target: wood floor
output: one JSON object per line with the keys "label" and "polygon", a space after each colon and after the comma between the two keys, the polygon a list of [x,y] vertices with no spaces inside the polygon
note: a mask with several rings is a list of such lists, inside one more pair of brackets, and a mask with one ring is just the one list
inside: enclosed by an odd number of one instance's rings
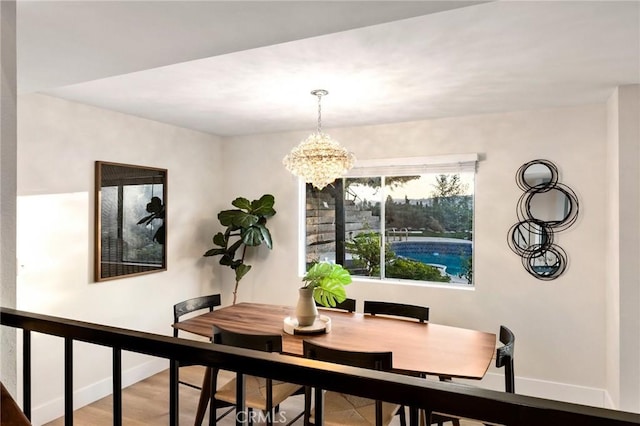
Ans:
{"label": "wood floor", "polygon": [[[122,423],[127,426],[150,425],[169,425],[169,375],[167,370],[135,384],[123,390],[122,394],[123,402],[123,416]],[[74,411],[74,425],[87,426],[109,426],[113,424],[112,411],[112,397],[110,396]],[[199,391],[186,386],[179,386],[180,425],[193,425],[199,395]],[[281,405],[279,419],[283,419],[282,424],[286,423],[302,412],[304,407],[303,395],[299,395],[288,399]],[[181,367],[180,372],[181,380],[185,380],[195,384],[201,384],[204,371],[203,367]],[[230,426],[235,425],[235,417],[233,411],[217,423],[221,426]],[[64,426],[64,418],[58,418],[44,426]],[[461,420],[461,426],[477,426],[482,424],[476,422]],[[232,376],[227,373],[221,373],[220,380],[222,384]],[[302,426],[304,421],[300,418],[292,425]],[[399,422],[397,416],[391,425],[398,426]],[[207,411],[204,424],[207,423],[208,415]],[[222,414],[225,410],[220,409],[218,414]]]}

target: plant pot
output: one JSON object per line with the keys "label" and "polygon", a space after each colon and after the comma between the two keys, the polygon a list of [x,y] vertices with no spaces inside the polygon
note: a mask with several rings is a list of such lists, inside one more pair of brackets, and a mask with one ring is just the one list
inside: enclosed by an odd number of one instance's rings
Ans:
{"label": "plant pot", "polygon": [[299,296],[295,312],[296,317],[299,326],[309,326],[313,324],[318,315],[318,311],[313,298],[313,288],[299,288]]}

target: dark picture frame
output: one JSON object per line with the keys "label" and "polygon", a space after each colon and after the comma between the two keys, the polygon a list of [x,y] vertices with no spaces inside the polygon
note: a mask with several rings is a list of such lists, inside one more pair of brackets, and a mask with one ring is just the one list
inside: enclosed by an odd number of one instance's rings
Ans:
{"label": "dark picture frame", "polygon": [[167,269],[166,251],[167,219],[166,215],[167,191],[167,169],[99,161],[95,162],[95,282],[164,271]]}

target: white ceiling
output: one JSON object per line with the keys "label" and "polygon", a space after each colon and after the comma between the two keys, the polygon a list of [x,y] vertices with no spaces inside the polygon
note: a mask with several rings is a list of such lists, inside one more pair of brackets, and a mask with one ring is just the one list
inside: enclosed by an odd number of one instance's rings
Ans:
{"label": "white ceiling", "polygon": [[130,1],[40,2],[18,1],[18,87],[20,94],[34,91],[219,135],[233,135],[311,129],[316,125],[316,99],[308,93],[320,87],[331,92],[323,101],[323,126],[328,128],[605,102],[615,86],[640,83],[640,1],[584,1],[412,2],[396,1],[376,2],[252,1],[205,2],[175,1],[136,2]]}

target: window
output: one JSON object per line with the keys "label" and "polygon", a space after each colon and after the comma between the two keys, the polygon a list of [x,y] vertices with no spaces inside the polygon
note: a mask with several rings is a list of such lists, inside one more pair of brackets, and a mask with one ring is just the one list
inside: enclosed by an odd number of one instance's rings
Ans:
{"label": "window", "polygon": [[382,280],[405,280],[473,285],[473,222],[475,166],[478,155],[474,155],[395,159],[361,162],[345,177],[320,191],[310,185],[306,186],[305,264],[307,268],[315,261],[328,260],[343,264],[353,275]]}

